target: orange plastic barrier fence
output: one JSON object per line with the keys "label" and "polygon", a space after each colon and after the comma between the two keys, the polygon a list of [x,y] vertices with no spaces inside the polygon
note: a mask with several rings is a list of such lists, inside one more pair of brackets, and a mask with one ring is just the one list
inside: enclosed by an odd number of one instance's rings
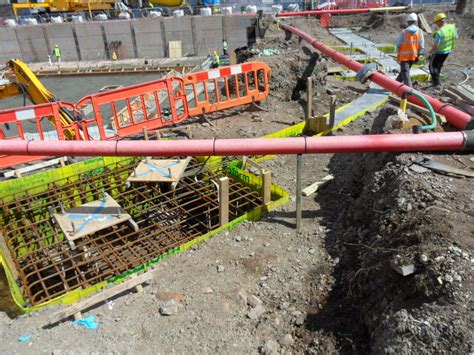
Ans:
{"label": "orange plastic barrier fence", "polygon": [[188,96],[188,107],[190,116],[196,116],[201,114],[214,112],[234,107],[264,100],[269,95],[269,81],[271,74],[271,70],[269,66],[262,62],[249,62],[247,63],[223,67],[208,71],[187,74],[185,77],[185,85]]}
{"label": "orange plastic barrier fence", "polygon": [[[75,137],[80,137],[79,128],[78,124],[62,125],[60,112],[72,116],[74,111],[74,105],[64,102],[55,102],[46,104],[5,110],[0,112],[0,139],[7,140],[19,139],[24,140],[64,140],[68,132]],[[0,168],[6,168],[14,165],[36,160],[44,157],[26,156],[10,156],[0,155]]]}
{"label": "orange plastic barrier fence", "polygon": [[161,80],[126,87],[92,95],[83,98],[76,105],[76,110],[81,118],[81,127],[85,140],[98,139],[102,140],[115,139],[132,135],[142,132],[143,128],[154,129],[178,123],[188,118],[188,112],[183,80],[179,78],[169,78]]}
{"label": "orange plastic barrier fence", "polygon": [[[264,100],[269,95],[269,82],[271,71],[267,64],[260,62],[251,62],[238,65],[228,66],[212,70],[188,74],[183,78],[170,78],[134,85],[87,96],[78,101],[75,105],[64,102],[59,102],[0,111],[0,139],[45,140],[63,140],[67,139],[86,140],[104,140],[117,139],[141,133],[144,128],[151,130],[179,123],[187,118]],[[0,169],[42,158],[27,156],[22,157],[0,156]]]}

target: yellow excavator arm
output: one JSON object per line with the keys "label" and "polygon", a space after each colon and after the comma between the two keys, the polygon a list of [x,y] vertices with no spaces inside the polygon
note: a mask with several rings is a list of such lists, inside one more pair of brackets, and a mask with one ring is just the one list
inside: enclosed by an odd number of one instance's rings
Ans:
{"label": "yellow excavator arm", "polygon": [[[15,82],[11,82],[8,84],[0,84],[0,99],[22,94],[27,95],[31,102],[36,105],[57,101],[53,93],[48,90],[31,70],[27,64],[17,59],[12,59],[7,63],[15,77]],[[70,125],[73,121],[72,115],[68,112],[62,109],[60,111],[61,121],[63,125]],[[75,134],[73,129],[64,131],[67,139],[75,139]],[[51,116],[49,119],[53,124],[55,124],[54,120]]]}

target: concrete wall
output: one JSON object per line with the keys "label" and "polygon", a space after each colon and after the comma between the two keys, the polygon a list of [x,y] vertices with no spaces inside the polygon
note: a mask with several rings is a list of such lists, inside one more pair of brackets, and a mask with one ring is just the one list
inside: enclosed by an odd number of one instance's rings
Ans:
{"label": "concrete wall", "polygon": [[109,48],[113,48],[111,46],[112,42],[121,42],[117,55],[121,58],[125,59],[128,58],[135,58],[134,44],[132,38],[131,26],[129,21],[115,21],[113,22],[104,22],[103,25],[105,33],[107,43]]}
{"label": "concrete wall", "polygon": [[45,26],[22,26],[15,29],[18,42],[20,44],[20,48],[22,55],[23,60],[28,61],[32,61],[36,62],[41,61],[47,61],[50,53],[50,49],[46,41],[43,30]]}
{"label": "concrete wall", "polygon": [[223,26],[223,31],[226,38],[231,48],[236,48],[248,45],[249,43],[253,43],[255,41],[256,27],[256,20],[254,17],[242,16],[222,16]]}
{"label": "concrete wall", "polygon": [[192,32],[191,19],[190,15],[185,17],[169,18],[162,18],[165,33],[166,43],[165,41],[166,51],[167,56],[168,54],[168,45],[169,41],[181,41],[181,45],[182,51],[183,56],[195,55],[195,51]]}
{"label": "concrete wall", "polygon": [[66,24],[51,24],[45,27],[45,32],[49,42],[51,53],[55,44],[57,44],[60,48],[62,53],[62,60],[79,60],[77,49],[73,34],[73,24],[69,23]]}
{"label": "concrete wall", "polygon": [[220,17],[204,16],[200,16],[198,17],[192,17],[193,32],[194,36],[194,40],[196,44],[196,51],[197,55],[201,56],[206,55],[211,53],[215,50],[222,51],[223,31],[223,24]]}
{"label": "concrete wall", "polygon": [[102,24],[99,22],[87,22],[89,23],[74,24],[75,32],[76,32],[80,55],[82,60],[100,60],[107,59],[106,50],[102,32]]}
{"label": "concrete wall", "polygon": [[138,58],[148,57],[152,58],[165,57],[165,46],[163,42],[163,37],[160,19],[140,19],[133,22],[132,23],[134,30],[137,48],[137,52]]}
{"label": "concrete wall", "polygon": [[120,47],[115,51],[119,58],[158,58],[168,56],[168,41],[181,41],[183,56],[197,55],[202,56],[210,54],[215,50],[222,51],[222,41],[225,37],[231,49],[247,45],[249,41],[249,36],[255,35],[256,21],[255,17],[249,16],[187,16],[176,18],[139,19],[103,22],[90,22],[79,24],[66,23],[62,24],[44,24],[33,26],[21,26],[14,29],[0,28],[0,59],[4,62],[9,59],[16,57],[28,62],[41,61],[46,61],[55,44],[59,45],[63,54],[63,60],[97,60],[110,59],[111,53],[110,44],[120,42]]}
{"label": "concrete wall", "polygon": [[11,28],[2,27],[0,30],[0,62],[2,66],[9,60],[15,58],[21,58],[22,54],[20,50],[16,36],[15,30]]}

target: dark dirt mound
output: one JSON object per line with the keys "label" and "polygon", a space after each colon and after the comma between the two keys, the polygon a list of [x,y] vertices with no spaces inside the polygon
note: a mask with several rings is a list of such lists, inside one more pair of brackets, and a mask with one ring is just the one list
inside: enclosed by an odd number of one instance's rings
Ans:
{"label": "dark dirt mound", "polygon": [[[326,238],[326,246],[331,255],[340,260],[335,270],[335,285],[322,310],[316,310],[308,320],[308,328],[335,334],[343,351],[371,351],[375,353],[468,353],[474,345],[470,307],[473,226],[471,222],[474,209],[471,180],[438,175],[414,165],[413,160],[423,154],[366,154],[362,155],[335,155],[329,166],[336,179],[318,199],[325,216],[325,224],[330,230]],[[462,167],[449,155],[436,155],[433,159]],[[415,268],[412,274],[404,276],[394,270],[398,267]],[[376,122],[384,119],[386,112],[381,110]]]}

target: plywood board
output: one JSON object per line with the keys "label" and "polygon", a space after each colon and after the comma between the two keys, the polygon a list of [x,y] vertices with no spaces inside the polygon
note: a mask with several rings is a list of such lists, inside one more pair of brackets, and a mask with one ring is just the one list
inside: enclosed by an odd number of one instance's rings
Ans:
{"label": "plywood board", "polygon": [[182,58],[182,50],[181,41],[169,41],[169,58]]}
{"label": "plywood board", "polygon": [[421,13],[417,15],[420,21],[420,24],[423,30],[429,34],[431,34],[433,33],[431,28],[429,24],[424,16],[425,15]]}
{"label": "plywood board", "polygon": [[131,182],[167,182],[176,183],[182,176],[190,160],[189,158],[187,159],[147,159],[139,163],[139,164],[134,170],[127,180]]}
{"label": "plywood board", "polygon": [[95,201],[63,211],[65,213],[53,213],[52,215],[69,241],[72,242],[77,239],[104,229],[121,223],[127,221],[132,221],[131,216],[123,211],[119,204],[106,193],[102,200]]}

